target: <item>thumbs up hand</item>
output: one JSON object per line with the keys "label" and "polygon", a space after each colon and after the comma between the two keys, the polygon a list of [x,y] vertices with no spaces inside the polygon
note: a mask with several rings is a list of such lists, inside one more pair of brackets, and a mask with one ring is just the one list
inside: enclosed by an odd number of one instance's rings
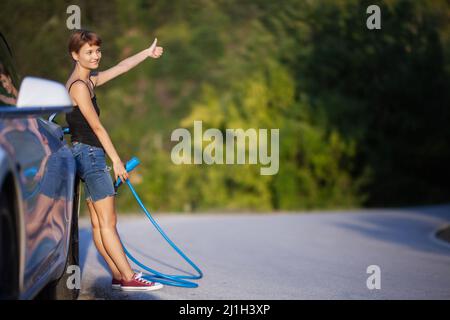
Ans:
{"label": "thumbs up hand", "polygon": [[163,48],[158,46],[157,45],[157,39],[156,37],[154,41],[152,44],[149,48],[149,56],[156,59],[157,58],[158,58],[162,55],[163,51]]}

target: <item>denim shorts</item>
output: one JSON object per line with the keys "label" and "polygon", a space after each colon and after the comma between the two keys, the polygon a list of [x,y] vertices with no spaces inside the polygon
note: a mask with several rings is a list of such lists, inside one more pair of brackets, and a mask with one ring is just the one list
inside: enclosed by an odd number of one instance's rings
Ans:
{"label": "denim shorts", "polygon": [[98,147],[78,142],[73,142],[72,152],[76,162],[77,169],[77,173],[84,183],[84,188],[86,200],[90,200],[94,202],[105,198],[109,196],[115,196],[116,194],[111,176],[109,172],[112,169],[106,165],[105,153],[103,149]]}

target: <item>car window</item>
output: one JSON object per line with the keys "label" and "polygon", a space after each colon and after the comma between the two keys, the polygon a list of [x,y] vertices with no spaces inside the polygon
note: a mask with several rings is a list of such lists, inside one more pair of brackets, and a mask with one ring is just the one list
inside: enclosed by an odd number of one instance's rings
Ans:
{"label": "car window", "polygon": [[15,70],[12,59],[10,50],[3,36],[0,33],[0,106],[15,106],[17,99],[18,95],[19,83],[19,78]]}

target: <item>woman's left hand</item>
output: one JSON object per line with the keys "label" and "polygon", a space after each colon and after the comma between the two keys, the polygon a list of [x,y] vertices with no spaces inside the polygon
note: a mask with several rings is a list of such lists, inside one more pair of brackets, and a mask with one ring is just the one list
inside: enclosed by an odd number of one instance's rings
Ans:
{"label": "woman's left hand", "polygon": [[149,56],[156,59],[157,58],[158,58],[162,55],[163,51],[163,48],[158,46],[157,45],[157,39],[156,37],[154,41],[152,44],[149,48]]}

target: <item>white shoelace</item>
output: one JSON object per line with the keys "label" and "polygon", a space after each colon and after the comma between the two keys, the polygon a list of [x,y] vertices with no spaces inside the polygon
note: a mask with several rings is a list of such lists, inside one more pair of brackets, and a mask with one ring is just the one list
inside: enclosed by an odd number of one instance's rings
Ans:
{"label": "white shoelace", "polygon": [[136,274],[135,279],[140,282],[146,284],[151,285],[152,283],[152,282],[147,280],[144,278],[143,277],[142,272],[140,272]]}

